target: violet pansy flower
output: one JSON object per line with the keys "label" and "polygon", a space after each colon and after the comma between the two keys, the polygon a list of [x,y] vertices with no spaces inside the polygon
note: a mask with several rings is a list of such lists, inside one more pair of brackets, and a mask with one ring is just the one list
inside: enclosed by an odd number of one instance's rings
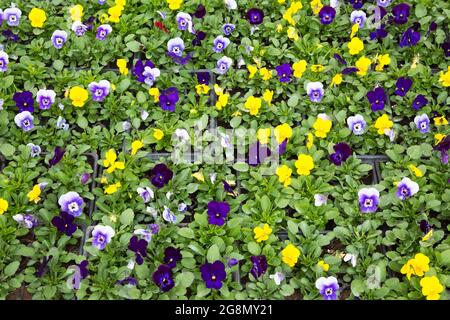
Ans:
{"label": "violet pansy flower", "polygon": [[223,31],[226,36],[230,36],[233,32],[235,29],[235,25],[233,24],[228,23],[223,25]]}
{"label": "violet pansy flower", "polygon": [[377,4],[378,6],[386,8],[387,7],[391,4],[392,0],[377,0]]}
{"label": "violet pansy flower", "polygon": [[171,87],[167,89],[163,91],[162,91],[159,97],[159,104],[162,110],[171,112],[175,111],[177,103],[179,100],[179,96],[178,89],[175,87]]}
{"label": "violet pansy flower", "polygon": [[28,143],[27,145],[30,149],[30,156],[34,158],[34,157],[38,157],[41,153],[41,147],[32,143]]}
{"label": "violet pansy flower", "polygon": [[395,94],[399,96],[404,97],[410,89],[413,83],[413,80],[408,78],[401,77],[397,80],[396,84],[397,90],[396,88]]}
{"label": "violet pansy flower", "polygon": [[152,199],[154,198],[154,193],[152,189],[148,187],[142,188],[143,187],[138,187],[137,190],[138,193],[144,201],[144,203],[148,203]]}
{"label": "violet pansy flower", "polygon": [[27,111],[31,113],[34,112],[34,103],[33,94],[29,91],[25,91],[23,92],[17,92],[13,95],[13,99],[15,102],[19,110],[19,112]]}
{"label": "violet pansy flower", "polygon": [[336,11],[333,7],[329,6],[323,6],[320,11],[319,14],[320,22],[325,25],[331,24],[333,21],[336,15]]}
{"label": "violet pansy flower", "polygon": [[258,278],[264,274],[267,270],[268,264],[267,265],[267,260],[265,255],[261,255],[257,256],[251,256],[250,261],[251,259],[252,264],[252,268],[251,268],[250,272],[254,278]]}
{"label": "violet pansy flower", "polygon": [[106,246],[110,243],[112,239],[115,235],[115,231],[109,226],[96,225],[93,230],[92,233],[93,238],[92,243],[93,246],[100,250],[104,250]]}
{"label": "violet pansy flower", "polygon": [[371,106],[372,111],[379,111],[384,109],[386,101],[387,101],[387,96],[385,91],[383,87],[378,87],[373,90],[374,91],[370,91],[367,93],[367,97]]}
{"label": "violet pansy flower", "polygon": [[176,20],[178,25],[178,29],[184,31],[184,30],[188,30],[190,33],[195,34],[195,29],[194,31],[193,25],[192,18],[190,14],[182,12],[179,12],[176,17]]}
{"label": "violet pansy flower", "polygon": [[87,32],[88,28],[87,26],[80,21],[74,21],[71,28],[73,32],[74,32],[76,36],[80,37],[84,35]]}
{"label": "violet pansy flower", "polygon": [[158,267],[158,268],[152,275],[153,282],[162,290],[160,291],[166,292],[170,290],[174,287],[175,283],[173,278],[172,269],[168,266],[163,264]]}
{"label": "violet pansy flower", "polygon": [[291,77],[293,72],[291,65],[286,63],[287,64],[283,64],[276,67],[277,74],[279,78],[281,83],[289,82],[291,81]]}
{"label": "violet pansy flower", "polygon": [[173,176],[173,172],[164,164],[157,164],[150,172],[149,176],[152,184],[157,188],[161,188],[165,185],[171,180]]}
{"label": "violet pansy flower", "polygon": [[306,87],[306,90],[311,102],[319,102],[322,100],[324,93],[323,84],[320,82],[309,82]]}
{"label": "violet pansy flower", "polygon": [[317,289],[318,289],[324,300],[337,300],[337,293],[339,289],[339,285],[337,280],[335,277],[331,276],[326,278],[324,277],[320,277],[320,278],[316,280],[315,285]]}
{"label": "violet pansy flower", "polygon": [[400,48],[414,46],[419,42],[421,37],[420,32],[416,31],[412,28],[408,28],[404,33],[400,40],[399,44]]}
{"label": "violet pansy flower", "polygon": [[110,92],[110,88],[111,84],[108,80],[102,80],[98,82],[91,82],[88,87],[92,95],[92,99],[95,101],[100,102],[104,101],[107,96],[108,96]]}
{"label": "violet pansy flower", "polygon": [[430,131],[429,124],[430,126],[430,120],[426,113],[421,115],[417,115],[414,119],[414,122],[417,128],[422,134],[429,133]]}
{"label": "violet pansy flower", "polygon": [[12,218],[20,225],[28,229],[32,229],[34,227],[38,224],[38,220],[32,215],[28,214],[23,215],[21,214],[17,214],[12,217]]}
{"label": "violet pansy flower", "polygon": [[206,288],[213,289],[217,289],[215,290],[221,289],[222,285],[222,280],[223,282],[226,278],[225,265],[220,261],[218,260],[212,263],[206,263],[201,266],[200,267],[201,276],[204,282],[205,282]]}
{"label": "violet pansy flower", "polygon": [[172,269],[176,267],[177,263],[182,260],[181,250],[174,247],[167,247],[164,252],[164,256],[163,260],[165,264],[166,265]]}
{"label": "violet pansy flower", "polygon": [[55,216],[51,221],[52,224],[56,227],[59,232],[64,233],[68,236],[70,237],[77,230],[78,226],[75,224],[73,222],[75,218],[74,216],[62,211],[59,216]]}
{"label": "violet pansy flower", "polygon": [[57,49],[61,49],[67,41],[68,35],[66,31],[59,30],[55,30],[52,35],[51,38],[52,43],[55,48]]}
{"label": "violet pansy flower", "polygon": [[342,142],[337,144],[333,147],[335,153],[331,154],[329,158],[334,164],[339,166],[349,158],[352,154],[352,150],[350,146],[346,143]]}
{"label": "violet pansy flower", "polygon": [[164,209],[162,215],[163,219],[168,222],[171,223],[175,224],[177,221],[176,215],[173,213],[171,211],[167,206],[164,206]]}
{"label": "violet pansy flower", "polygon": [[19,25],[22,12],[19,8],[13,7],[12,8],[8,8],[3,11],[3,18],[9,26],[14,27]]}
{"label": "violet pansy flower", "polygon": [[226,47],[230,44],[230,40],[227,38],[220,35],[214,39],[213,46],[213,51],[217,53],[220,53],[225,50]]}
{"label": "violet pansy flower", "polygon": [[75,217],[77,217],[81,215],[83,210],[84,202],[83,198],[76,192],[72,191],[68,192],[68,193],[64,194],[59,198],[58,203],[60,205],[61,211],[63,211]]}
{"label": "violet pansy flower", "polygon": [[363,116],[359,114],[354,115],[356,116],[351,116],[347,118],[347,124],[349,129],[353,131],[353,134],[358,135],[362,135],[365,131],[366,126],[366,122]]}
{"label": "violet pansy flower", "polygon": [[105,40],[108,35],[112,32],[112,28],[110,25],[106,24],[105,24],[97,27],[97,29],[96,38],[101,41]]}
{"label": "violet pansy flower", "polygon": [[223,57],[217,61],[216,69],[219,74],[225,74],[231,66],[233,61],[232,59],[226,56]]}
{"label": "violet pansy flower", "polygon": [[9,62],[9,57],[7,53],[1,50],[0,51],[0,72],[6,72]]}
{"label": "violet pansy flower", "polygon": [[418,110],[427,104],[428,104],[428,99],[423,95],[419,94],[419,96],[418,94],[413,102],[412,107],[414,110]]}
{"label": "violet pansy flower", "polygon": [[34,118],[32,114],[28,111],[23,111],[21,112],[15,116],[14,120],[17,126],[26,132],[31,130],[34,128],[34,124],[33,122]]}
{"label": "violet pansy flower", "polygon": [[131,237],[128,249],[134,252],[135,254],[135,258],[136,262],[138,265],[142,265],[144,261],[144,259],[147,255],[147,247],[148,243],[146,240],[142,239],[138,239],[138,237],[136,236],[132,236],[134,237]]}
{"label": "violet pansy flower", "polygon": [[47,90],[41,89],[37,92],[36,101],[38,102],[40,110],[48,110],[55,101],[56,95],[55,91],[51,90]]}
{"label": "violet pansy flower", "polygon": [[408,4],[404,3],[401,3],[393,7],[392,12],[392,13],[394,16],[394,22],[397,24],[405,24],[408,20],[410,12],[410,7]]}
{"label": "violet pansy flower", "polygon": [[361,212],[366,213],[372,213],[377,211],[379,202],[379,191],[372,187],[370,188],[363,188],[359,190],[358,195],[358,199],[360,210]]}
{"label": "violet pansy flower", "polygon": [[185,48],[184,42],[181,38],[177,37],[176,38],[170,39],[167,44],[167,49],[169,53],[172,53],[176,55],[177,56],[181,57],[183,52]]}
{"label": "violet pansy flower", "polygon": [[359,25],[359,28],[363,28],[366,18],[366,14],[364,11],[358,10],[356,10],[351,13],[350,20],[352,24],[352,25],[357,24]]}
{"label": "violet pansy flower", "polygon": [[208,216],[208,220],[209,224],[217,225],[218,226],[222,226],[225,224],[225,220],[227,216],[230,211],[230,207],[228,203],[225,202],[211,201],[208,204],[208,208],[207,212]]}
{"label": "violet pansy flower", "polygon": [[[433,149],[439,151],[441,154],[441,162],[444,164],[448,164],[449,157],[448,152],[450,148],[450,135],[446,135],[436,146],[435,145]],[[449,178],[449,182],[450,184],[450,180]]]}
{"label": "violet pansy flower", "polygon": [[56,164],[60,162],[65,153],[65,150],[62,148],[58,146],[57,146],[54,151],[54,155],[49,161],[49,168],[56,165]]}
{"label": "violet pansy flower", "polygon": [[400,200],[404,200],[411,197],[416,194],[419,190],[419,186],[417,183],[406,177],[404,177],[397,185],[397,190],[396,195]]}
{"label": "violet pansy flower", "polygon": [[138,59],[135,64],[132,70],[133,75],[136,76],[138,81],[142,83],[145,83],[146,77],[144,76],[145,68],[149,67],[151,69],[155,68],[155,67],[154,63],[150,60],[145,61],[145,62],[139,59]]}
{"label": "violet pansy flower", "polygon": [[364,0],[349,0],[349,1],[352,5],[353,9],[360,9],[362,8],[364,4]]}
{"label": "violet pansy flower", "polygon": [[161,74],[159,69],[157,68],[152,68],[148,66],[146,66],[142,74],[144,78],[144,81],[147,85],[152,86],[153,84],[160,75]]}
{"label": "violet pansy flower", "polygon": [[256,8],[252,8],[248,10],[246,14],[247,20],[253,25],[258,25],[262,23],[264,18],[264,12],[260,9]]}

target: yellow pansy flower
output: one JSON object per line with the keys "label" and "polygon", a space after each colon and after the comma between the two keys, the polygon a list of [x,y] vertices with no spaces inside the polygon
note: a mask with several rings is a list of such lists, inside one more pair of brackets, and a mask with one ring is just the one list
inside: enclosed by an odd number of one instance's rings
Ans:
{"label": "yellow pansy flower", "polygon": [[143,148],[144,145],[142,141],[140,140],[136,140],[132,142],[131,147],[132,148],[131,151],[131,155],[135,155],[141,148]]}
{"label": "yellow pansy flower", "polygon": [[450,66],[448,66],[447,72],[444,73],[443,71],[440,72],[440,76],[439,81],[444,87],[449,87],[450,85]]}
{"label": "yellow pansy flower", "polygon": [[258,226],[259,227],[255,227],[253,231],[254,233],[254,238],[258,243],[264,241],[268,240],[268,239],[272,232],[272,230],[268,224],[264,224],[264,225],[262,228]]}
{"label": "yellow pansy flower", "polygon": [[294,63],[292,67],[294,71],[293,75],[297,78],[301,78],[303,74],[306,70],[307,66],[307,62],[305,60],[301,60],[299,61]]}
{"label": "yellow pansy flower", "polygon": [[321,0],[312,0],[310,3],[310,5],[314,15],[318,15],[323,6]]}
{"label": "yellow pansy flower", "polygon": [[28,200],[31,202],[38,203],[41,199],[40,197],[41,193],[41,189],[39,184],[35,185],[34,185],[33,189],[27,194]]}
{"label": "yellow pansy flower", "polygon": [[276,173],[279,179],[279,182],[284,184],[284,187],[286,187],[290,185],[291,183],[291,178],[292,170],[286,165],[281,165],[276,169]]}
{"label": "yellow pansy flower", "polygon": [[287,34],[288,38],[294,41],[296,41],[300,38],[299,37],[297,30],[294,27],[290,26],[287,30]]}
{"label": "yellow pansy flower", "polygon": [[118,191],[118,189],[122,186],[120,182],[116,182],[118,183],[112,184],[110,185],[105,188],[104,193],[109,195],[114,193]]}
{"label": "yellow pansy flower", "polygon": [[303,154],[299,154],[298,156],[298,160],[296,160],[295,165],[298,174],[304,176],[309,176],[312,169],[314,169],[314,163],[313,158],[309,155]]}
{"label": "yellow pansy flower", "polygon": [[3,215],[7,210],[9,205],[7,201],[8,200],[6,200],[2,198],[0,198],[0,215]]}
{"label": "yellow pansy flower", "polygon": [[422,293],[425,297],[426,295],[426,300],[439,300],[440,298],[440,293],[442,293],[444,289],[444,287],[436,276],[427,276],[420,280],[420,284],[422,288]]}
{"label": "yellow pansy flower", "polygon": [[164,135],[164,132],[162,130],[158,129],[154,129],[153,136],[155,139],[159,141],[163,139]]}
{"label": "yellow pansy flower", "polygon": [[358,38],[359,37],[355,37],[351,39],[351,40],[348,44],[349,53],[352,55],[354,55],[358,54],[364,49],[364,45],[363,41]]}
{"label": "yellow pansy flower", "polygon": [[283,26],[280,24],[278,24],[276,30],[278,33],[282,32],[283,30]]}
{"label": "yellow pansy flower", "polygon": [[356,61],[355,65],[358,69],[357,74],[361,76],[362,76],[366,75],[371,65],[371,60],[368,58],[364,56],[362,57],[361,57]]}
{"label": "yellow pansy flower", "polygon": [[248,65],[247,67],[247,71],[248,70],[250,74],[249,75],[249,79],[252,79],[255,75],[257,73],[258,69],[256,66],[252,65]]}
{"label": "yellow pansy flower", "polygon": [[222,94],[218,96],[218,99],[216,103],[216,107],[218,110],[222,110],[228,103],[229,98],[229,94]]}
{"label": "yellow pansy flower", "polygon": [[262,129],[258,129],[257,134],[257,138],[260,143],[266,145],[264,144],[268,144],[271,132],[271,129],[269,128],[260,128]]}
{"label": "yellow pansy flower", "polygon": [[314,140],[314,136],[313,134],[309,132],[307,135],[307,139],[306,146],[309,151],[312,148]]}
{"label": "yellow pansy flower", "polygon": [[266,89],[263,95],[264,102],[265,100],[269,105],[270,106],[271,106],[272,98],[273,100],[274,91],[267,89]]}
{"label": "yellow pansy flower", "polygon": [[127,75],[129,73],[129,69],[127,67],[127,61],[124,59],[117,59],[116,64],[119,69],[119,72],[123,75]]}
{"label": "yellow pansy flower", "polygon": [[336,85],[340,85],[342,83],[343,79],[343,77],[341,73],[339,73],[335,75],[332,79],[330,86]]}
{"label": "yellow pansy flower", "polygon": [[160,92],[158,88],[150,88],[149,90],[149,94],[153,97],[154,101],[154,103],[158,103],[159,101]]}
{"label": "yellow pansy flower", "polygon": [[198,180],[202,182],[205,182],[205,179],[203,173],[199,171],[200,172],[193,173],[192,176]]}
{"label": "yellow pansy flower", "polygon": [[423,177],[424,174],[423,173],[419,168],[412,164],[411,163],[408,167],[411,172],[417,177]]}
{"label": "yellow pansy flower", "polygon": [[279,125],[274,129],[274,134],[276,138],[278,144],[280,144],[286,139],[292,138],[291,137],[293,132],[291,127],[286,123]]}
{"label": "yellow pansy flower", "polygon": [[329,264],[326,263],[322,260],[321,260],[316,264],[326,272],[328,271],[330,267]]}
{"label": "yellow pansy flower", "polygon": [[103,160],[103,163],[104,167],[108,168],[106,173],[113,173],[116,169],[120,170],[124,170],[125,166],[124,162],[116,161],[117,159],[117,155],[114,149],[110,149],[106,152],[105,156],[105,160]]}
{"label": "yellow pansy flower", "polygon": [[312,65],[311,67],[311,71],[314,72],[321,72],[326,68],[322,65],[318,64],[316,65]]}
{"label": "yellow pansy flower", "polygon": [[409,281],[411,275],[416,275],[420,277],[422,277],[429,269],[429,262],[430,262],[429,258],[425,255],[421,253],[417,253],[413,259],[408,260],[406,264],[404,264],[400,271],[402,274],[406,274]]}
{"label": "yellow pansy flower", "polygon": [[378,117],[375,123],[374,127],[377,129],[378,129],[378,134],[382,135],[386,133],[387,131],[393,127],[393,123],[389,118],[387,114],[383,114],[382,116]]}
{"label": "yellow pansy flower", "polygon": [[32,27],[37,28],[42,28],[44,24],[44,23],[47,19],[47,17],[45,11],[39,8],[33,8],[30,12],[28,17],[31,22]]}
{"label": "yellow pansy flower", "polygon": [[443,134],[437,133],[439,134],[435,134],[434,136],[435,140],[435,145],[439,144],[445,137],[445,135]]}
{"label": "yellow pansy flower", "polygon": [[379,56],[378,56],[377,60],[378,62],[377,66],[375,68],[376,71],[383,71],[384,67],[390,64],[391,63],[391,59],[389,54],[384,54]]}
{"label": "yellow pansy flower", "polygon": [[120,18],[124,7],[120,5],[116,5],[108,9],[109,18],[109,22],[116,23],[120,22]]}
{"label": "yellow pansy flower", "polygon": [[72,102],[72,104],[76,107],[83,107],[85,103],[88,99],[88,91],[82,87],[78,86],[75,86],[70,89],[69,93],[69,97]]}
{"label": "yellow pansy flower", "polygon": [[435,125],[438,126],[447,125],[448,123],[448,121],[445,116],[440,116],[442,117],[437,117],[433,118],[434,122]]}
{"label": "yellow pansy flower", "polygon": [[352,25],[350,39],[353,39],[355,35],[356,35],[359,30],[359,24],[357,23]]}
{"label": "yellow pansy flower", "polygon": [[250,113],[250,115],[257,115],[259,112],[259,108],[260,110],[262,102],[261,98],[253,97],[255,96],[250,96],[246,101],[244,106]]}
{"label": "yellow pansy flower", "polygon": [[294,267],[298,260],[298,258],[300,255],[300,251],[298,248],[291,244],[290,244],[284,248],[281,252],[282,256],[282,261],[291,267]]}
{"label": "yellow pansy flower", "polygon": [[332,121],[328,119],[320,117],[318,117],[315,122],[314,121],[313,127],[315,130],[315,136],[319,138],[326,138],[327,134],[330,132],[332,125]]}
{"label": "yellow pansy flower", "polygon": [[432,237],[433,233],[433,229],[431,229],[427,234],[422,237],[422,241],[427,241]]}
{"label": "yellow pansy flower", "polygon": [[70,8],[70,10],[69,10],[72,21],[81,21],[83,16],[83,6],[79,4],[76,5]]}
{"label": "yellow pansy flower", "polygon": [[166,0],[169,6],[169,9],[174,10],[180,9],[181,6],[183,2],[182,0]]}
{"label": "yellow pansy flower", "polygon": [[263,80],[266,81],[270,80],[272,76],[272,72],[270,71],[266,68],[261,68],[259,71],[260,74]]}
{"label": "yellow pansy flower", "polygon": [[197,94],[208,94],[210,90],[210,87],[204,84],[200,84],[196,86],[196,90]]}

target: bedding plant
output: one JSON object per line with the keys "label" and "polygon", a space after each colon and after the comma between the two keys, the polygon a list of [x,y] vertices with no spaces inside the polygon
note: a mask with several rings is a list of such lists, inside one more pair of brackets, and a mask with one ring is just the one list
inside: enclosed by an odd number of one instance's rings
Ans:
{"label": "bedding plant", "polygon": [[443,0],[209,0],[45,0],[0,1],[0,299],[384,299],[447,300],[450,296],[450,181],[449,170],[450,4]]}

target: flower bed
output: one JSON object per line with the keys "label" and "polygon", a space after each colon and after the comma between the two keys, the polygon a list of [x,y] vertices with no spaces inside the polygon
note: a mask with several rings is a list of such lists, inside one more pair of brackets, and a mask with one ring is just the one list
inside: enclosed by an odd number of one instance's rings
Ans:
{"label": "flower bed", "polygon": [[261,0],[255,1],[214,0],[206,2],[174,0],[154,1],[121,0],[17,2],[0,7],[0,258],[0,299],[429,299],[449,299],[450,279],[450,196],[448,166],[449,135],[450,37],[448,25],[450,6],[446,1]]}

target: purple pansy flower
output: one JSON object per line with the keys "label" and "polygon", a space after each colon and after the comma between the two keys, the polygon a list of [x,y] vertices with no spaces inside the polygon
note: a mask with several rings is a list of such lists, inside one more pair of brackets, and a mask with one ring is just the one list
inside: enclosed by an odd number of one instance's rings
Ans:
{"label": "purple pansy flower", "polygon": [[176,267],[177,263],[178,262],[182,260],[181,250],[173,247],[167,247],[164,252],[164,258],[163,260],[166,265],[172,269]]}
{"label": "purple pansy flower", "polygon": [[363,116],[359,114],[354,115],[356,116],[351,116],[347,118],[347,124],[349,129],[353,131],[353,134],[358,135],[362,135],[365,131],[366,125],[366,121],[365,121]]}
{"label": "purple pansy flower", "polygon": [[366,18],[367,17],[365,12],[360,10],[356,10],[351,13],[350,20],[352,24],[352,25],[357,24],[359,25],[359,28],[363,28]]}
{"label": "purple pansy flower", "polygon": [[415,123],[417,128],[422,134],[429,133],[430,131],[429,124],[430,126],[430,120],[426,113],[421,115],[417,115],[414,119],[414,123]]}
{"label": "purple pansy flower", "polygon": [[121,285],[127,285],[136,286],[138,285],[138,281],[133,277],[126,277],[122,279],[121,279],[116,282],[116,284]]}
{"label": "purple pansy flower", "polygon": [[392,12],[392,13],[394,16],[394,22],[397,24],[405,24],[408,20],[410,12],[410,7],[408,4],[404,3],[401,3],[393,7]]}
{"label": "purple pansy flower", "polygon": [[216,69],[219,74],[225,74],[231,66],[233,61],[232,60],[232,59],[226,56],[223,57],[217,61]]}
{"label": "purple pansy flower", "polygon": [[6,39],[7,40],[14,42],[16,42],[20,39],[18,35],[13,33],[10,29],[7,29],[2,31],[2,34]]}
{"label": "purple pansy flower", "polygon": [[198,84],[203,84],[208,86],[210,82],[210,73],[208,72],[198,72],[196,73]]}
{"label": "purple pansy flower", "polygon": [[49,168],[50,168],[60,162],[65,153],[65,150],[62,148],[61,147],[57,146],[54,151],[54,155],[49,161]]}
{"label": "purple pansy flower", "polygon": [[55,91],[51,90],[47,90],[41,89],[37,92],[36,101],[38,102],[40,110],[48,110],[55,101],[56,95]]}
{"label": "purple pansy flower", "polygon": [[53,46],[57,49],[61,49],[66,42],[68,37],[68,36],[67,32],[60,30],[55,30],[52,35],[51,39]]}
{"label": "purple pansy flower", "polygon": [[418,110],[424,106],[428,103],[428,99],[423,95],[419,94],[420,95],[417,95],[412,105],[412,107],[414,110]]}
{"label": "purple pansy flower", "polygon": [[68,270],[69,269],[73,269],[75,271],[73,275],[67,279],[67,284],[77,291],[80,287],[81,281],[87,277],[89,273],[88,269],[87,268],[88,262],[89,261],[85,260],[80,263],[80,264],[69,266]]}
{"label": "purple pansy flower", "polygon": [[178,89],[175,87],[171,87],[167,89],[163,91],[162,91],[159,97],[159,104],[162,110],[168,111],[172,112],[175,111],[177,102],[179,101],[179,96]]}
{"label": "purple pansy flower", "polygon": [[349,0],[349,1],[352,5],[353,9],[361,9],[363,6],[364,5],[364,1],[362,0]]}
{"label": "purple pansy flower", "polygon": [[170,290],[174,287],[175,283],[173,277],[172,270],[169,266],[165,265],[160,265],[158,268],[152,275],[153,282],[164,292],[166,292]]}
{"label": "purple pansy flower", "polygon": [[223,25],[223,31],[226,36],[230,36],[235,29],[235,25],[230,23],[228,23]]}
{"label": "purple pansy flower", "polygon": [[205,282],[206,288],[213,289],[219,289],[222,287],[222,283],[226,278],[225,265],[220,261],[218,260],[213,263],[206,263],[201,266],[200,267],[201,276],[204,282]]}
{"label": "purple pansy flower", "polygon": [[84,202],[83,198],[76,192],[72,191],[68,192],[68,193],[64,194],[59,198],[58,203],[60,205],[61,211],[63,211],[75,217],[77,217],[81,215],[83,210]]}
{"label": "purple pansy flower", "polygon": [[335,277],[331,276],[327,278],[323,277],[321,277],[315,281],[315,285],[317,289],[318,289],[324,300],[337,300],[337,293],[339,289],[339,285],[337,280]]}
{"label": "purple pansy flower", "polygon": [[336,10],[333,7],[329,6],[323,6],[320,11],[319,14],[320,22],[325,25],[331,24],[332,23],[334,19],[336,14]]}
{"label": "purple pansy flower", "polygon": [[285,63],[276,67],[277,74],[280,80],[280,82],[284,83],[286,82],[290,82],[293,71],[290,64]]}
{"label": "purple pansy flower", "polygon": [[379,202],[379,192],[377,189],[373,188],[362,188],[358,193],[358,199],[359,203],[360,211],[364,213],[372,213],[377,211]]}
{"label": "purple pansy flower", "polygon": [[32,114],[28,111],[23,111],[21,112],[15,116],[14,120],[17,126],[26,132],[31,130],[34,128],[34,124],[33,122],[34,118]]}
{"label": "purple pansy flower", "polygon": [[418,43],[421,37],[420,32],[416,31],[412,28],[408,28],[404,33],[399,43],[400,48],[414,46]]}
{"label": "purple pansy flower", "polygon": [[179,56],[172,52],[167,52],[167,55],[172,58],[173,61],[179,64],[184,65],[188,63],[192,57],[192,55],[191,54],[187,54],[185,57]]}
{"label": "purple pansy flower", "polygon": [[333,147],[335,153],[330,155],[330,159],[334,164],[339,166],[349,158],[352,154],[352,150],[350,146],[346,143],[342,142],[337,144]]}
{"label": "purple pansy flower", "polygon": [[152,189],[148,187],[142,188],[143,187],[138,187],[137,190],[138,193],[144,201],[144,203],[148,203],[152,199],[154,198],[154,193]]}
{"label": "purple pansy flower", "polygon": [[29,91],[25,91],[23,92],[17,92],[13,95],[13,99],[16,103],[17,108],[18,106],[19,112],[27,111],[31,113],[34,112],[34,103],[33,94]]}
{"label": "purple pansy flower", "polygon": [[342,74],[345,75],[356,73],[359,69],[355,67],[346,67],[348,68],[344,68],[342,71]]}
{"label": "purple pansy flower", "polygon": [[258,278],[264,274],[267,270],[268,264],[267,265],[267,260],[265,255],[261,255],[257,256],[251,256],[252,267],[250,271],[254,278]]}
{"label": "purple pansy flower", "polygon": [[182,12],[179,12],[176,17],[176,20],[178,25],[178,29],[184,31],[184,30],[188,30],[190,33],[195,34],[195,29],[194,31],[193,25],[192,18],[190,14]]}
{"label": "purple pansy flower", "polygon": [[250,145],[249,148],[248,158],[247,160],[248,164],[254,167],[255,167],[264,161],[267,157],[271,156],[271,149],[264,145],[262,147],[258,140],[257,142]]}
{"label": "purple pansy flower", "polygon": [[101,41],[105,40],[108,35],[112,32],[112,28],[109,24],[105,24],[97,27],[97,29],[96,38]]}
{"label": "purple pansy flower", "polygon": [[142,265],[144,261],[144,259],[147,255],[147,247],[148,243],[146,240],[142,239],[139,240],[137,236],[133,236],[132,238],[131,236],[130,242],[128,248],[135,253],[135,258],[136,262],[138,265]]}
{"label": "purple pansy flower", "polygon": [[419,223],[419,227],[420,229],[423,233],[425,235],[429,233],[431,231],[432,227],[427,220],[421,220]]}
{"label": "purple pansy flower", "polygon": [[144,62],[142,60],[138,59],[135,64],[132,70],[133,75],[136,76],[138,81],[142,83],[145,83],[146,78],[144,75],[145,70],[147,67],[151,69],[154,68],[155,68],[155,66],[151,60],[148,60]]}
{"label": "purple pansy flower", "polygon": [[288,139],[287,138],[283,140],[282,143],[279,144],[278,149],[278,154],[281,155],[285,153],[286,151]]}
{"label": "purple pansy flower", "polygon": [[9,57],[7,53],[3,51],[0,50],[0,72],[6,72],[9,62]]}
{"label": "purple pansy flower", "polygon": [[107,96],[108,96],[110,92],[110,88],[111,84],[108,80],[102,80],[98,82],[91,82],[88,87],[92,95],[92,99],[95,101],[100,102],[104,101]]}
{"label": "purple pansy flower", "polygon": [[14,27],[19,25],[22,12],[19,8],[13,7],[12,8],[8,8],[3,11],[3,18],[9,26]]}
{"label": "purple pansy flower", "polygon": [[253,25],[258,25],[262,23],[264,18],[264,12],[260,9],[256,8],[252,8],[248,10],[246,14],[247,20]]}
{"label": "purple pansy flower", "polygon": [[43,277],[47,271],[48,269],[48,264],[53,257],[54,256],[44,256],[42,260],[42,262],[40,262],[39,266],[35,274],[38,277]]}
{"label": "purple pansy flower", "polygon": [[162,215],[163,219],[168,222],[175,224],[177,221],[176,215],[173,213],[171,211],[167,206],[164,206],[164,209]]}
{"label": "purple pansy flower", "polygon": [[344,65],[347,65],[347,61],[346,60],[342,58],[342,56],[336,53],[333,55],[334,59],[335,59],[339,62]]}
{"label": "purple pansy flower", "polygon": [[207,212],[208,216],[208,220],[209,224],[217,225],[218,226],[222,226],[225,224],[225,220],[227,216],[230,211],[230,207],[228,203],[225,202],[211,201],[208,204],[208,208]]}
{"label": "purple pansy flower", "polygon": [[386,29],[384,24],[383,24],[373,32],[370,33],[370,39],[373,40],[378,39],[376,40],[381,40],[387,37],[388,33]]}
{"label": "purple pansy flower", "polygon": [[416,194],[419,190],[419,186],[417,183],[406,177],[404,177],[397,185],[397,190],[396,195],[399,199],[404,200]]}
{"label": "purple pansy flower", "polygon": [[151,183],[157,188],[161,188],[171,180],[173,176],[173,172],[164,164],[157,164],[150,172],[149,176],[150,176]]}
{"label": "purple pansy flower", "polygon": [[206,33],[202,31],[197,31],[196,34],[195,39],[193,39],[192,44],[195,46],[200,46],[202,41],[206,38]]}
{"label": "purple pansy flower", "polygon": [[370,91],[367,93],[367,97],[371,105],[371,109],[374,111],[384,110],[385,104],[387,100],[387,96],[385,91],[383,87],[378,87],[373,90],[374,91]]}
{"label": "purple pansy flower", "polygon": [[322,100],[324,93],[323,84],[320,82],[309,82],[306,87],[306,90],[311,102],[319,102]]}
{"label": "purple pansy flower", "polygon": [[377,4],[378,6],[386,8],[387,7],[391,4],[392,0],[377,0]]}
{"label": "purple pansy flower", "polygon": [[181,38],[177,37],[176,38],[170,39],[167,44],[167,49],[169,53],[172,53],[180,57],[182,56],[183,51],[185,48],[184,42]]}
{"label": "purple pansy flower", "polygon": [[109,226],[96,225],[93,230],[92,233],[93,238],[92,242],[93,246],[100,250],[104,250],[106,246],[106,245],[110,243],[112,238],[115,236],[115,231]]}
{"label": "purple pansy flower", "polygon": [[30,156],[34,158],[34,157],[38,157],[41,153],[41,147],[32,143],[28,143],[27,145],[30,149]]}
{"label": "purple pansy flower", "polygon": [[450,135],[446,135],[435,147],[434,145],[434,150],[440,151],[441,153],[441,162],[444,164],[448,164],[449,157],[448,152],[450,148]]}
{"label": "purple pansy flower", "polygon": [[227,266],[231,268],[232,267],[238,264],[239,262],[236,258],[232,258],[228,260],[227,265]]}
{"label": "purple pansy flower", "polygon": [[213,46],[213,51],[217,53],[221,53],[230,43],[230,40],[227,38],[220,35],[214,39]]}
{"label": "purple pansy flower", "polygon": [[90,174],[86,172],[82,174],[80,178],[80,183],[83,185],[87,184],[89,182],[90,178]]}
{"label": "purple pansy flower", "polygon": [[83,36],[87,31],[88,29],[88,27],[80,21],[74,21],[71,28],[74,33],[79,37]]}
{"label": "purple pansy flower", "polygon": [[78,226],[75,224],[73,222],[75,218],[74,216],[62,211],[59,216],[55,216],[51,221],[52,224],[56,227],[59,232],[64,233],[68,236],[70,237],[77,230]]}
{"label": "purple pansy flower", "polygon": [[[445,57],[450,57],[450,41],[446,42],[441,45],[442,50],[443,49]],[[0,54],[1,55],[1,51]],[[1,60],[1,57],[0,58]]]}
{"label": "purple pansy flower", "polygon": [[24,227],[28,229],[32,229],[33,227],[37,226],[38,222],[38,221],[33,215],[29,214],[21,215],[23,214],[16,214],[11,218]]}
{"label": "purple pansy flower", "polygon": [[204,17],[206,14],[206,9],[204,5],[200,4],[197,7],[197,8],[193,15],[197,18],[200,19],[204,18]]}
{"label": "purple pansy flower", "polygon": [[401,77],[397,80],[396,84],[397,90],[396,88],[395,94],[399,96],[404,97],[410,89],[413,83],[412,79],[408,78]]}

